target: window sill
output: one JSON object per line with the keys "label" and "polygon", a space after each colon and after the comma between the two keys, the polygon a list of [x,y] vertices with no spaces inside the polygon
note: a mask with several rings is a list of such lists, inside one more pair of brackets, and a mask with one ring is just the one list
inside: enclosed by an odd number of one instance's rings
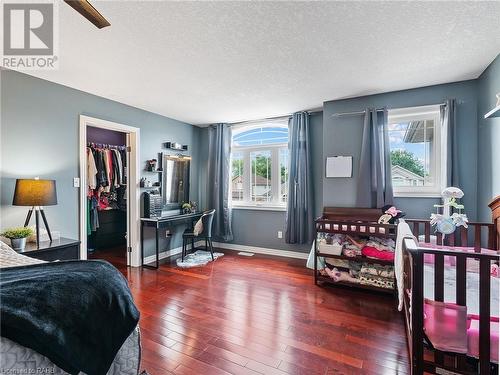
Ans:
{"label": "window sill", "polygon": [[394,192],[394,197],[397,198],[442,198],[441,193],[433,192]]}
{"label": "window sill", "polygon": [[276,206],[264,205],[260,206],[256,205],[249,205],[233,204],[232,208],[236,210],[246,210],[267,211],[271,211],[286,212],[286,207],[284,206]]}

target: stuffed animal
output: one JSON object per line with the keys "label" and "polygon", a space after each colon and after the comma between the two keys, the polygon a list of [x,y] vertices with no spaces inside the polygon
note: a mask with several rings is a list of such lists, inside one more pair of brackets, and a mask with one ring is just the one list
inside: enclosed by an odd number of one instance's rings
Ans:
{"label": "stuffed animal", "polygon": [[378,219],[378,223],[381,224],[394,224],[396,221],[398,219],[405,216],[405,213],[400,210],[398,210],[395,206],[389,205],[387,205],[382,208],[382,211],[383,215]]}

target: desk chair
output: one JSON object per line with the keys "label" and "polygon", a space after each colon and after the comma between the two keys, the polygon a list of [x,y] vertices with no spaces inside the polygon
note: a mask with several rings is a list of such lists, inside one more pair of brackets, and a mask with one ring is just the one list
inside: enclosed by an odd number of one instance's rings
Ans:
{"label": "desk chair", "polygon": [[214,209],[208,211],[204,212],[200,219],[203,224],[203,231],[197,235],[195,235],[192,228],[186,229],[183,234],[182,258],[182,262],[184,260],[184,256],[187,255],[187,246],[190,240],[191,244],[191,248],[194,249],[195,239],[205,239],[205,246],[206,250],[210,250],[212,258],[214,261],[212,239],[212,227],[215,211]]}

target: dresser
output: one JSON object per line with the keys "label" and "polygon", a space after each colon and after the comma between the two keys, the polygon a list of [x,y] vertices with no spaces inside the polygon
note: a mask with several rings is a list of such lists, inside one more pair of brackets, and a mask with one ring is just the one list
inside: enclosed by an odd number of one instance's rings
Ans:
{"label": "dresser", "polygon": [[80,242],[81,241],[67,238],[62,238],[52,241],[41,241],[39,247],[37,247],[36,243],[27,243],[24,250],[17,250],[18,253],[29,257],[47,261],[64,260],[78,260],[80,257]]}

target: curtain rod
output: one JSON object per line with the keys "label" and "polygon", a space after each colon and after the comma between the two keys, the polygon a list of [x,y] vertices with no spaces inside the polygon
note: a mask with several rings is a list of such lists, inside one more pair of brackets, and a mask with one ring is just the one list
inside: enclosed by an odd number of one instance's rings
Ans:
{"label": "curtain rod", "polygon": [[[341,112],[332,114],[331,117],[351,116],[352,115],[361,115],[366,113],[366,110],[361,110],[363,111],[345,112]],[[426,107],[436,105],[437,107],[437,105],[441,106],[442,105],[446,105],[446,103],[442,102],[444,103],[439,103],[435,104],[427,105],[412,107],[413,108]],[[378,112],[389,108],[377,108],[376,111]],[[391,108],[388,110],[395,109],[403,109],[401,108]]]}
{"label": "curtain rod", "polygon": [[[289,118],[294,114],[287,114],[285,115],[277,116],[260,119],[248,120],[229,123],[230,126],[235,126],[247,123],[261,122],[282,119]],[[318,113],[323,111],[322,107],[317,109],[314,109],[302,111],[302,112],[306,112],[310,114]]]}

